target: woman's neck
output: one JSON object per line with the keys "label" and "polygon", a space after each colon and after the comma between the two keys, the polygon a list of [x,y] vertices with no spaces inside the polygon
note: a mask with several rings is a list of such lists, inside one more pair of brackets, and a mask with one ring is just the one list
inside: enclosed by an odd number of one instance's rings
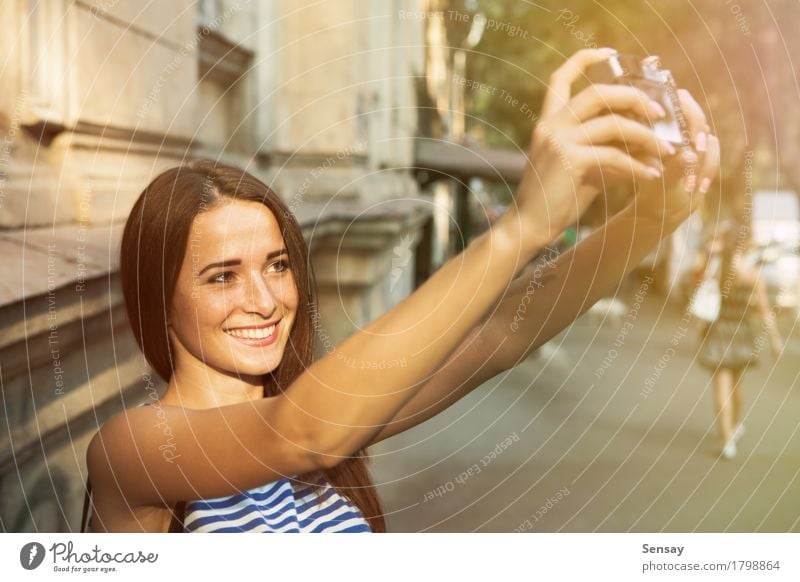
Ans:
{"label": "woman's neck", "polygon": [[204,409],[242,403],[263,398],[262,376],[233,376],[219,371],[205,364],[188,366],[179,366],[175,371],[161,400],[162,404],[195,409]]}

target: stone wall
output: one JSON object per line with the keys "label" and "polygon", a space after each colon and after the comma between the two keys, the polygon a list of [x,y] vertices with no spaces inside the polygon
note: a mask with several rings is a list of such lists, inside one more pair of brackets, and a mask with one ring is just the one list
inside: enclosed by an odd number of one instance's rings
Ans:
{"label": "stone wall", "polygon": [[[428,258],[416,256],[431,213],[410,172],[416,123],[413,77],[424,72],[423,23],[387,18],[401,9],[419,9],[413,0],[382,3],[351,1],[277,3],[240,0],[159,3],[74,0],[30,1],[0,3],[0,53],[4,54],[0,99],[0,252],[4,256],[0,286],[0,376],[4,414],[0,429],[0,525],[4,531],[69,531],[78,529],[85,476],[85,447],[99,425],[114,414],[163,389],[147,367],[128,328],[118,282],[118,244],[124,220],[141,189],[160,169],[199,157],[218,158],[247,168],[273,187],[299,217],[310,246],[318,281],[321,330],[333,345],[395,304],[414,289],[419,264]],[[325,353],[321,332],[317,352]]]}

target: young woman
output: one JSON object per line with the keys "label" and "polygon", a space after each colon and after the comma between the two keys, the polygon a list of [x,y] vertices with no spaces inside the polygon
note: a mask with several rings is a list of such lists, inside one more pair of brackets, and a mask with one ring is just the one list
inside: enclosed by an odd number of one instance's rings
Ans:
{"label": "young woman", "polygon": [[699,363],[710,370],[714,385],[714,404],[721,442],[721,456],[726,459],[733,459],[737,453],[737,443],[744,432],[742,421],[742,379],[747,370],[757,365],[761,349],[758,339],[758,330],[762,328],[767,331],[774,356],[778,359],[783,344],[760,272],[757,266],[746,260],[746,252],[749,246],[749,230],[742,226],[729,228],[723,236],[721,247],[720,290],[722,295],[719,315],[716,320],[705,328],[698,358]]}
{"label": "young woman", "polygon": [[[631,115],[650,121],[664,112],[641,91],[628,87],[595,85],[572,97],[571,86],[588,65],[608,56],[608,49],[576,52],[553,76],[532,142],[529,166],[511,209],[397,306],[338,345],[333,353],[312,363],[314,286],[305,243],[295,219],[274,191],[244,171],[212,162],[199,162],[164,171],[144,190],[130,213],[121,244],[121,279],[131,327],[148,362],[169,385],[160,400],[124,411],[104,424],[88,446],[87,459],[92,495],[91,531],[374,531],[385,531],[379,503],[365,466],[365,447],[424,422],[502,370],[514,365],[589,307],[689,214],[717,171],[718,147],[697,104],[683,91],[681,95],[700,157],[696,183],[664,196],[660,158],[675,151]],[[633,204],[583,243],[558,258],[550,280],[532,302],[523,268],[554,238],[578,219],[600,189],[595,181],[614,177],[650,184]],[[382,362],[403,359],[407,366],[383,369]],[[525,317],[514,318],[527,299]]]}

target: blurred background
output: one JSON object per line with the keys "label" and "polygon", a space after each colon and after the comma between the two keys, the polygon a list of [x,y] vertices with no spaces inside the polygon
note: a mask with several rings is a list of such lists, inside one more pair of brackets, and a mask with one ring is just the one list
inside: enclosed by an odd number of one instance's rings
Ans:
{"label": "blurred background", "polygon": [[[495,378],[435,419],[373,448],[373,472],[391,531],[800,531],[800,450],[795,328],[800,284],[800,165],[799,4],[789,0],[604,2],[588,1],[391,0],[273,1],[15,0],[0,3],[0,254],[0,384],[3,406],[0,454],[0,526],[3,531],[74,531],[79,527],[88,440],[107,418],[160,390],[128,330],[117,275],[120,230],[137,195],[159,170],[206,156],[245,167],[278,191],[304,227],[319,285],[320,353],[396,304],[506,210],[526,165],[526,151],[550,74],[576,49],[608,46],[643,56],[654,54],[699,101],[722,144],[723,166],[704,207],[659,246],[612,295],[515,369]],[[735,462],[718,463],[709,375],[696,365],[697,333],[683,323],[687,301],[702,275],[703,258],[721,223],[748,224],[787,345],[782,360],[763,359],[746,386],[748,436]],[[605,195],[557,244],[562,249],[573,245],[624,205],[632,194],[621,189]],[[635,324],[620,343],[620,329],[635,308]]]}

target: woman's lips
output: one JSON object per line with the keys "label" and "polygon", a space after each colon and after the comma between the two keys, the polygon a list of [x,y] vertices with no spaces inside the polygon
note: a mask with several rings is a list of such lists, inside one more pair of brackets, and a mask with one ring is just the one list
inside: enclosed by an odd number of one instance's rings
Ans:
{"label": "woman's lips", "polygon": [[[279,320],[273,327],[271,334],[266,337],[260,337],[270,328],[263,328],[257,329],[249,328],[245,328],[225,330],[225,333],[230,337],[246,345],[256,347],[263,347],[271,345],[277,340],[278,334],[278,327],[282,320]],[[248,336],[255,336],[253,337],[246,337]]]}

